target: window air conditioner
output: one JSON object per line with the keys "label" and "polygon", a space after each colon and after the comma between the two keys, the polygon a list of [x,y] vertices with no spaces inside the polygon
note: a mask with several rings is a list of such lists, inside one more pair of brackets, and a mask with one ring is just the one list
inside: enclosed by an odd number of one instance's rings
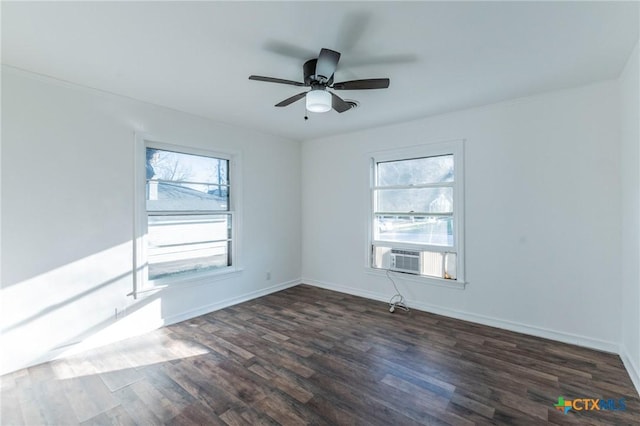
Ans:
{"label": "window air conditioner", "polygon": [[396,249],[391,249],[391,255],[390,270],[395,271],[420,275],[420,252]]}

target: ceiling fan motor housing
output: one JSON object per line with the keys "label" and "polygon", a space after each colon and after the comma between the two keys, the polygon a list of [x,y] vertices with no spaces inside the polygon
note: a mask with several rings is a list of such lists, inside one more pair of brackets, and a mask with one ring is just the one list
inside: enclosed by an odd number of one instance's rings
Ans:
{"label": "ceiling fan motor housing", "polygon": [[[305,86],[313,86],[319,83],[318,79],[316,76],[316,69],[317,59],[311,59],[304,63],[303,68],[304,80]],[[333,85],[334,77],[332,74],[329,79],[326,83],[321,84],[326,85],[330,86],[332,83]]]}

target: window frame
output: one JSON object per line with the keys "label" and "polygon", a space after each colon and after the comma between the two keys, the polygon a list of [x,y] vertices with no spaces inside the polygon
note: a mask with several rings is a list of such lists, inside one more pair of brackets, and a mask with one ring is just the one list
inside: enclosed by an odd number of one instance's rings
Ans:
{"label": "window frame", "polygon": [[[378,275],[386,275],[387,270],[373,267],[372,249],[374,245],[401,249],[437,252],[456,252],[456,268],[457,280],[448,279],[423,275],[415,275],[397,272],[394,276],[417,282],[463,288],[466,283],[465,279],[464,220],[464,140],[451,140],[402,148],[373,152],[367,155],[368,174],[367,179],[368,199],[366,224],[367,228],[366,261],[365,266],[366,272]],[[403,242],[397,242],[374,239],[375,233],[376,200],[375,193],[378,188],[376,183],[377,164],[382,162],[399,161],[422,158],[442,156],[445,155],[454,155],[454,182],[434,185],[419,185],[415,187],[444,187],[448,186],[453,188],[453,212],[452,219],[454,230],[453,246],[443,246]]]}
{"label": "window frame", "polygon": [[[146,134],[135,133],[135,168],[134,211],[135,216],[134,243],[134,286],[132,294],[135,298],[142,293],[180,285],[197,285],[225,278],[242,271],[240,242],[241,218],[240,192],[241,188],[241,158],[239,152],[229,151],[224,152],[165,142]],[[228,211],[208,211],[198,212],[185,210],[190,215],[206,215],[217,214],[230,216],[231,224],[231,266],[183,274],[173,277],[163,277],[152,280],[148,278],[147,239],[149,213],[147,209],[146,176],[146,148],[152,148],[180,153],[223,159],[228,161],[228,195]],[[169,213],[176,213],[182,211],[173,211]]]}

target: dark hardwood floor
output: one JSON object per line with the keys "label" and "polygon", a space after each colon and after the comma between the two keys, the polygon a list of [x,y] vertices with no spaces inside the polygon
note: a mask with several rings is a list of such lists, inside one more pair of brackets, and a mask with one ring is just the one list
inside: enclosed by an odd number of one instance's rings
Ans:
{"label": "dark hardwood floor", "polygon": [[[257,424],[376,425],[445,424],[454,425],[489,424],[528,425],[548,424],[613,425],[640,424],[640,400],[618,356],[417,311],[389,313],[384,303],[302,285],[77,356],[32,367],[2,377],[1,425],[136,424],[253,425]],[[553,407],[559,397],[616,400],[624,399],[626,410],[570,411],[567,415]]]}

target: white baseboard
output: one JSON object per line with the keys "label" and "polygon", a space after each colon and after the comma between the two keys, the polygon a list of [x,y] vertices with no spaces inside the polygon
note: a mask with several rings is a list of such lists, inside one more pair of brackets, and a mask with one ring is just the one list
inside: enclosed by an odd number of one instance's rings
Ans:
{"label": "white baseboard", "polygon": [[[560,331],[529,325],[507,320],[457,310],[416,301],[406,300],[410,308],[458,319],[507,330],[566,343],[617,354],[620,352],[618,343]],[[347,286],[310,279],[303,278],[302,283],[326,289],[385,302],[389,302],[389,295],[382,294]]]}
{"label": "white baseboard", "polygon": [[163,325],[169,325],[184,321],[192,318],[212,312],[270,294],[301,284],[301,279],[295,279],[255,291],[221,301],[199,307],[195,309],[172,316],[164,319]]}
{"label": "white baseboard", "polygon": [[640,397],[640,366],[637,364],[638,360],[634,360],[629,354],[627,349],[623,344],[620,349],[620,356],[627,371]]}

